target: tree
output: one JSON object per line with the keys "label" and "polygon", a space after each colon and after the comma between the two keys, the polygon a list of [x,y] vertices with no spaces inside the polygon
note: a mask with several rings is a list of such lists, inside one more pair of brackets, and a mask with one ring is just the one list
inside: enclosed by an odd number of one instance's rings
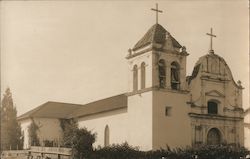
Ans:
{"label": "tree", "polygon": [[4,95],[3,96],[1,108],[1,149],[3,150],[14,149],[22,149],[23,143],[23,137],[21,132],[21,128],[17,121],[17,111],[13,104],[13,101],[11,92],[9,88],[7,88]]}
{"label": "tree", "polygon": [[76,121],[74,120],[68,120],[62,119],[61,122],[61,127],[63,131],[63,146],[70,148],[72,148],[74,158],[78,158],[87,157],[93,152],[93,146],[92,146],[96,139],[96,134],[89,131],[85,128],[78,128],[78,125]]}
{"label": "tree", "polygon": [[62,144],[63,146],[68,148],[72,148],[72,140],[74,132],[78,129],[78,125],[76,121],[72,119],[61,119],[60,121],[60,125],[63,131],[63,139]]}
{"label": "tree", "polygon": [[81,129],[77,129],[74,132],[72,140],[72,148],[74,153],[75,151],[75,157],[78,158],[87,157],[93,152],[93,148],[92,146],[95,141],[95,134],[93,134],[85,128],[79,128]]}

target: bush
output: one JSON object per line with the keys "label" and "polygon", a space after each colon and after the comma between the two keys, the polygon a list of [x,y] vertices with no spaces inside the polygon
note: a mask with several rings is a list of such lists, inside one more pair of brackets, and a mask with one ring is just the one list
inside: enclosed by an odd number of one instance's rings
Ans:
{"label": "bush", "polygon": [[89,157],[89,154],[92,154],[93,148],[92,146],[95,141],[96,137],[96,135],[91,133],[91,131],[89,131],[85,128],[80,128],[75,130],[72,135],[72,148],[75,153],[74,153],[76,158]]}
{"label": "bush", "polygon": [[162,159],[160,158],[164,157],[167,159],[194,159],[194,156],[197,155],[199,159],[238,159],[243,156],[244,156],[248,153],[250,153],[245,149],[246,148],[227,145],[221,145],[213,146],[205,145],[195,148],[191,147],[181,148],[171,149],[168,147],[165,149],[156,150],[152,151],[140,151],[137,147],[133,147],[129,145],[126,143],[119,145],[112,145],[107,147],[99,148],[95,149],[91,155],[90,154],[89,159]]}
{"label": "bush", "polygon": [[77,123],[73,118],[73,120],[69,120],[63,119],[61,121],[60,119],[60,124],[63,131],[63,144],[62,142],[63,147],[72,148],[73,154],[73,158],[80,159],[84,157],[86,158],[89,157],[90,154],[92,154],[93,148],[93,146],[92,146],[96,139],[96,134],[89,131],[85,128],[78,128],[78,124]]}
{"label": "bush", "polygon": [[93,154],[91,155],[91,159],[117,159],[115,158],[124,159],[129,159],[138,158],[142,153],[138,148],[134,147],[131,146],[126,143],[120,145],[118,144],[113,144],[113,145],[101,148],[99,148],[93,151]]}

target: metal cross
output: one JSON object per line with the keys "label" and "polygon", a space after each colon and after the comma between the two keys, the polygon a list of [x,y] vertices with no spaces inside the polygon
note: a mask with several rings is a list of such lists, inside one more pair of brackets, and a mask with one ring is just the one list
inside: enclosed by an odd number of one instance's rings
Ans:
{"label": "metal cross", "polygon": [[206,33],[209,37],[210,35],[210,51],[213,51],[212,44],[212,38],[217,36],[215,35],[213,35],[213,30],[212,27],[210,33]]}
{"label": "metal cross", "polygon": [[156,12],[156,24],[158,24],[158,13],[162,13],[163,11],[162,10],[158,10],[158,3],[156,3],[156,8],[155,9],[153,8],[150,9]]}

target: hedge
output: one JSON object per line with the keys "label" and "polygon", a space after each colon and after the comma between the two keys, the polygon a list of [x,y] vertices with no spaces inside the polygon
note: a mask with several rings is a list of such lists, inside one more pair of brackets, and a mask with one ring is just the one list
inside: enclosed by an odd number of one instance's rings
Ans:
{"label": "hedge", "polygon": [[92,153],[88,155],[88,159],[194,159],[195,157],[199,159],[239,159],[240,157],[247,156],[245,155],[250,153],[244,147],[240,147],[228,145],[221,145],[213,146],[205,145],[198,147],[195,148],[191,147],[182,148],[170,149],[168,146],[167,148],[153,151],[140,151],[137,147],[133,147],[129,145],[126,143],[123,144],[119,145],[113,145],[105,147],[100,147],[92,151]]}

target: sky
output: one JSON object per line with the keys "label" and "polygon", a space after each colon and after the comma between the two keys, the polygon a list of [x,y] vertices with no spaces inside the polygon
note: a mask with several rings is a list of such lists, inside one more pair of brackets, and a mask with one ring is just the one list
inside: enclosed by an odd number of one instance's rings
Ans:
{"label": "sky", "polygon": [[186,46],[189,55],[187,59],[187,75],[190,75],[198,58],[208,53],[210,39],[206,34],[213,26],[213,31],[217,36],[213,41],[213,46],[215,53],[223,57],[231,69],[235,81],[241,80],[244,88],[243,95],[243,107],[249,107],[249,13],[247,0],[213,0],[201,1],[197,0],[159,1],[148,0],[143,1],[68,1],[54,0],[56,1],[0,1],[0,8],[1,79],[1,97],[6,88],[10,87],[15,105],[19,115],[48,101],[53,101],[83,104],[126,92],[128,87],[128,66],[125,58],[128,53],[128,49],[133,47],[155,22],[155,13],[150,10],[157,2],[163,13],[159,15],[159,23],[174,36],[181,45]]}

